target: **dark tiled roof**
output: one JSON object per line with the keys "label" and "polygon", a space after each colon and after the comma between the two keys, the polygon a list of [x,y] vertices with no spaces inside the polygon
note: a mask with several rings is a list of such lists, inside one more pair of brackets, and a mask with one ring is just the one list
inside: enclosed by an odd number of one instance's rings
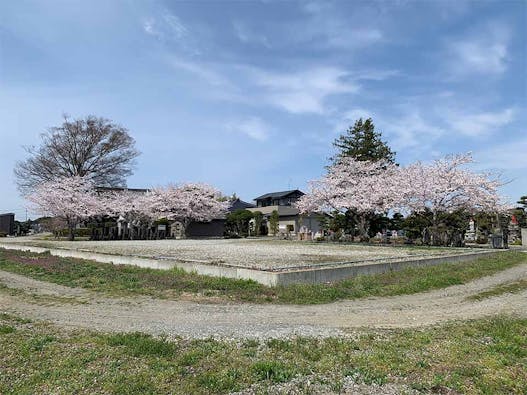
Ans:
{"label": "dark tiled roof", "polygon": [[259,200],[271,198],[272,199],[277,199],[286,197],[294,193],[299,193],[300,195],[304,195],[304,193],[297,189],[293,190],[292,190],[277,192],[268,193],[255,198],[254,200]]}
{"label": "dark tiled roof", "polygon": [[233,212],[234,211],[242,209],[252,208],[256,207],[255,205],[241,200],[238,198],[231,202],[231,204],[229,208],[229,211]]}
{"label": "dark tiled roof", "polygon": [[108,187],[98,186],[97,185],[96,190],[101,192],[104,191],[122,192],[123,191],[138,192],[145,193],[149,191],[149,189],[137,188],[117,187]]}

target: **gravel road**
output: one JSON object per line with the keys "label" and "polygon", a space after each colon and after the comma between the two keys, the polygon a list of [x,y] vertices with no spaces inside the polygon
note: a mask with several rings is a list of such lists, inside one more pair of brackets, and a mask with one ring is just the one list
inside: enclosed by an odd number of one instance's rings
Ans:
{"label": "gravel road", "polygon": [[[429,292],[402,296],[343,301],[330,304],[312,306],[200,303],[182,300],[177,301],[154,299],[148,297],[108,298],[87,290],[66,287],[36,280],[16,274],[0,271],[0,284],[19,290],[14,292],[0,288],[0,311],[15,313],[28,318],[49,321],[61,326],[79,327],[105,331],[139,331],[148,333],[195,338],[204,338],[212,336],[219,338],[263,338],[286,337],[294,335],[311,336],[344,336],[348,329],[365,327],[384,328],[402,328],[432,325],[450,320],[478,318],[503,313],[527,316],[527,291],[515,294],[506,294],[477,301],[466,300],[468,296],[497,285],[527,277],[527,263],[466,284]],[[46,295],[46,303],[39,302],[39,298],[19,297],[21,292],[25,294]],[[72,298],[79,303],[64,302],[65,298]]]}

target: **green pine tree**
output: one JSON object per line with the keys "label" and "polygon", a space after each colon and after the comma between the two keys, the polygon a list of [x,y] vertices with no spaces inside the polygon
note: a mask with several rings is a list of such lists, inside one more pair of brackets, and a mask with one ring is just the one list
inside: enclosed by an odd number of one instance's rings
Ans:
{"label": "green pine tree", "polygon": [[336,155],[330,159],[334,163],[338,163],[341,158],[350,157],[360,161],[385,161],[389,163],[395,163],[395,152],[392,151],[385,141],[381,140],[381,132],[376,132],[371,118],[367,118],[364,122],[361,118],[355,122],[353,127],[348,128],[345,134],[338,137],[333,144],[337,151]]}

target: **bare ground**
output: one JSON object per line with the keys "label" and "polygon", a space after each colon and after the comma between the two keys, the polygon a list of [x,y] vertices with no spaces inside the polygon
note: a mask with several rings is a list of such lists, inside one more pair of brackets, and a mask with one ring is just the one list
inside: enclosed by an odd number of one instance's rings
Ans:
{"label": "bare ground", "polygon": [[505,294],[477,301],[467,299],[467,297],[500,284],[527,278],[527,263],[492,275],[466,284],[429,292],[402,296],[342,301],[330,304],[309,306],[202,303],[182,300],[174,301],[146,297],[110,298],[83,289],[66,287],[36,280],[16,274],[0,271],[0,283],[7,287],[0,287],[0,311],[15,313],[27,318],[49,321],[61,326],[78,327],[104,331],[139,331],[151,334],[200,338],[210,337],[243,338],[254,337],[259,338],[282,337],[294,335],[313,336],[332,336],[343,335],[355,328],[402,328],[426,326],[452,320],[472,319],[499,314],[512,314],[527,317],[527,290],[514,294]]}

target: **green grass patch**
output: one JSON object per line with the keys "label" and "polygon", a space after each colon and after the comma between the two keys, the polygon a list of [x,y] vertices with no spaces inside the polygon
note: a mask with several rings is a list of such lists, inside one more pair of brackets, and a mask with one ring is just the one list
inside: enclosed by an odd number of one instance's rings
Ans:
{"label": "green grass patch", "polygon": [[171,357],[176,354],[177,349],[174,343],[169,342],[165,339],[157,339],[142,333],[136,332],[134,333],[127,333],[111,335],[107,336],[107,341],[110,346],[122,346],[133,356],[139,357],[144,356],[154,356]]}
{"label": "green grass patch", "polygon": [[0,327],[14,328],[0,335],[0,394],[42,393],[213,394],[221,394],[242,390],[254,385],[264,392],[269,386],[295,379],[308,393],[309,387],[301,380],[308,377],[311,383],[327,383],[335,390],[339,390],[346,377],[362,383],[379,385],[394,383],[428,392],[479,394],[486,393],[524,394],[527,390],[527,319],[503,316],[495,318],[453,323],[421,329],[361,331],[354,333],[348,338],[317,338],[303,337],[265,341],[253,340],[240,341],[207,339],[195,340],[159,338],[140,333],[118,334],[103,334],[82,330],[69,330],[37,322],[29,326],[9,317],[0,319]]}
{"label": "green grass patch", "polygon": [[485,291],[467,297],[468,300],[480,300],[496,296],[502,295],[506,293],[518,293],[523,291],[527,289],[527,279],[522,279],[515,281],[497,285]]}
{"label": "green grass patch", "polygon": [[0,325],[0,335],[5,334],[13,333],[15,330],[15,328],[9,325]]}
{"label": "green grass patch", "polygon": [[62,258],[49,255],[5,250],[0,250],[0,269],[71,287],[81,287],[115,296],[148,295],[155,297],[176,299],[182,296],[204,300],[223,300],[244,302],[306,304],[326,303],[338,300],[378,296],[387,296],[416,293],[465,283],[481,277],[490,275],[526,261],[526,254],[515,251],[503,252],[466,262],[441,264],[434,266],[409,268],[382,274],[360,276],[329,284],[302,284],[274,287],[267,287],[250,280],[239,280],[199,275],[185,272],[179,269],[167,270],[146,269],[128,265],[114,265],[70,258]]}

